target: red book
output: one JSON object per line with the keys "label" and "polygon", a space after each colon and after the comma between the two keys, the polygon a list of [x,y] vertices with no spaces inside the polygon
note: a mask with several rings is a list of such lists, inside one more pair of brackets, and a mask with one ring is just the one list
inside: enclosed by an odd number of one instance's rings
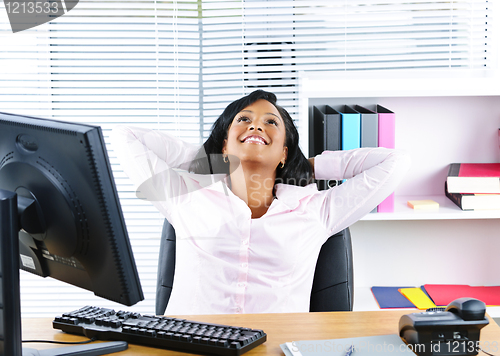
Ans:
{"label": "red book", "polygon": [[448,193],[480,193],[495,194],[500,193],[500,163],[452,163],[449,168],[447,179]]}

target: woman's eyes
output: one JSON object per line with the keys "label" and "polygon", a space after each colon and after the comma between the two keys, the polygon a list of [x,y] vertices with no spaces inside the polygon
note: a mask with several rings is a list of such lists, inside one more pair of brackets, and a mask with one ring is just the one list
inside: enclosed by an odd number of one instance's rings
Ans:
{"label": "woman's eyes", "polygon": [[[272,119],[268,119],[264,122],[267,124],[269,124],[273,125],[278,126],[278,124],[277,120],[270,118]],[[251,122],[251,121],[248,117],[242,116],[237,119],[238,124],[240,122]]]}

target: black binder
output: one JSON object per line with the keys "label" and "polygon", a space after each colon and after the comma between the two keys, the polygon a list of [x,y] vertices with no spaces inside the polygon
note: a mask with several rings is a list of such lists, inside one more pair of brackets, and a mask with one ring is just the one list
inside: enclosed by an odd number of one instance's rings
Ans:
{"label": "black binder", "polygon": [[[333,151],[342,149],[342,131],[341,116],[339,112],[326,104],[323,110],[315,106],[313,108],[313,122],[312,129],[309,136],[310,144],[310,156],[313,157],[320,154],[326,150]],[[337,185],[340,183],[335,180],[323,181],[317,180],[318,189],[323,190]]]}
{"label": "black binder", "polygon": [[313,137],[309,137],[314,141],[313,147],[314,147],[313,155],[317,155],[326,150],[334,151],[335,150],[342,150],[342,141],[341,136],[342,132],[341,119],[340,113],[331,107],[327,105],[323,111],[316,107],[314,107],[314,130]]}

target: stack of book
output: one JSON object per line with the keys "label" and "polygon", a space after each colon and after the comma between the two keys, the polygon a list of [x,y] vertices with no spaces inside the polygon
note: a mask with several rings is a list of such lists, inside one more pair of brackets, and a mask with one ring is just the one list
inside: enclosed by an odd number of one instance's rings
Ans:
{"label": "stack of book", "polygon": [[500,163],[454,163],[450,164],[447,179],[445,185],[445,195],[463,210],[493,210],[500,209]]}
{"label": "stack of book", "polygon": [[[347,150],[365,147],[378,147],[395,148],[395,113],[379,105],[374,104],[372,108],[368,108],[357,105],[352,106],[346,105],[342,105],[334,107],[326,105],[313,107],[313,117],[310,124],[309,131],[309,154],[312,158],[326,150],[332,151],[337,150]],[[394,193],[387,198],[375,209],[379,212],[394,212]],[[336,185],[338,182],[321,182],[319,186],[321,190]]]}

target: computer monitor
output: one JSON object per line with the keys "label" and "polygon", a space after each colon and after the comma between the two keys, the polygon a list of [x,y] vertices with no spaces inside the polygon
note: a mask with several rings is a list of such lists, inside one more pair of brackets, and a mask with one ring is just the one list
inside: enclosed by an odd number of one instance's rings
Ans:
{"label": "computer monitor", "polygon": [[0,256],[1,279],[0,304],[0,355],[21,355],[21,336],[19,290],[19,268],[44,277],[51,277],[88,290],[101,297],[129,306],[144,299],[104,141],[100,127],[4,113],[0,113],[0,233],[1,237]]}

